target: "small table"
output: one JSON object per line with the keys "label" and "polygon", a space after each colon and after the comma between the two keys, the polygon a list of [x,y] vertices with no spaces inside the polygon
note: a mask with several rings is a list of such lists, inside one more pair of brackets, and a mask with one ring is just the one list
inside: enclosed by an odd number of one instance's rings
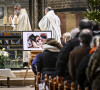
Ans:
{"label": "small table", "polygon": [[10,87],[10,77],[15,78],[16,78],[16,77],[12,71],[10,70],[12,69],[0,69],[0,76],[7,77],[7,86]]}

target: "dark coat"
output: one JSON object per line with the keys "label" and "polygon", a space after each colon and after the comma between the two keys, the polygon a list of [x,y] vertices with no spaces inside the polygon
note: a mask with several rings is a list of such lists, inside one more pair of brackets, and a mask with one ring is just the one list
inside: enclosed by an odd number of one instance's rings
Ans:
{"label": "dark coat", "polygon": [[81,86],[82,90],[86,89],[85,88],[85,87],[89,87],[89,90],[91,90],[91,87],[86,75],[86,69],[88,65],[89,60],[91,56],[91,54],[89,54],[83,58],[80,63],[77,70],[76,75],[76,80],[77,80],[79,85]]}
{"label": "dark coat", "polygon": [[90,48],[91,50],[90,46],[82,46],[78,48],[73,50],[70,54],[69,61],[69,70],[70,74],[74,81],[75,79],[76,81],[76,74],[78,66],[83,57],[89,54]]}
{"label": "dark coat", "polygon": [[100,72],[100,47],[97,48],[97,49],[92,55],[89,61],[89,63],[86,71],[87,77],[91,84],[92,84],[95,79],[98,75],[100,75],[100,74],[97,74]]}
{"label": "dark coat", "polygon": [[94,80],[93,81],[92,86],[92,90],[100,90],[100,72],[98,72]]}
{"label": "dark coat", "polygon": [[56,76],[55,68],[58,55],[58,52],[53,52],[46,50],[45,50],[41,53],[40,53],[38,62],[37,67],[38,72],[41,72],[43,74],[43,78],[44,78],[44,74],[47,74],[49,77],[51,74],[52,77]]}
{"label": "dark coat", "polygon": [[71,40],[67,43],[67,45],[62,48],[58,56],[56,67],[56,71],[58,76],[62,76],[67,80],[71,80],[70,75],[68,70],[68,66],[69,54],[75,47],[79,45],[79,41],[78,38],[75,38]]}

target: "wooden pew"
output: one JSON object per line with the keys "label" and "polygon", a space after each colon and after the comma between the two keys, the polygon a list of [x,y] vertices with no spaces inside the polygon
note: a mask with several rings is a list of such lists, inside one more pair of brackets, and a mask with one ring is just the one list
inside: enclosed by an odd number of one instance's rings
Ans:
{"label": "wooden pew", "polygon": [[77,87],[77,90],[81,90],[81,88],[79,84]]}
{"label": "wooden pew", "polygon": [[[48,80],[47,75],[46,73],[45,76],[45,80],[44,78],[45,82],[44,89],[42,90],[46,90],[46,86],[48,86],[49,90],[82,90],[79,84],[77,87],[77,89],[74,88],[76,87],[74,82],[71,82],[71,85],[67,85],[67,81],[64,81],[64,85],[63,84],[62,85],[63,81],[58,78],[54,77],[53,80],[50,75]],[[38,86],[35,86],[35,90],[39,90],[39,84],[43,82],[41,82],[41,77],[39,72],[36,77],[36,85]],[[85,89],[85,90],[89,90],[87,86]]]}
{"label": "wooden pew", "polygon": [[71,82],[71,90],[75,90],[75,86],[74,82]]}

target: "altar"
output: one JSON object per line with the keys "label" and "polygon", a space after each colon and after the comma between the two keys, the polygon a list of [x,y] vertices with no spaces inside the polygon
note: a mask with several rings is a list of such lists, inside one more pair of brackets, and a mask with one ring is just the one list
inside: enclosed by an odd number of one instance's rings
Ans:
{"label": "altar", "polygon": [[16,78],[16,77],[12,71],[10,70],[12,69],[0,69],[0,76],[7,77],[7,86],[10,87],[10,78]]}
{"label": "altar", "polygon": [[5,62],[5,68],[21,68],[23,65],[23,45],[22,32],[16,32],[18,31],[14,32],[10,31],[6,31],[4,32],[0,32],[0,46],[1,50],[3,48],[5,48],[5,51],[9,53],[9,58],[10,60]]}

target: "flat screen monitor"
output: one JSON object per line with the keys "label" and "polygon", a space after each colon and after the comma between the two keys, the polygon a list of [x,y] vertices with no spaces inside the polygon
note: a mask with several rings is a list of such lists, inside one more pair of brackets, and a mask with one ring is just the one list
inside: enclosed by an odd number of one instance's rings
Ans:
{"label": "flat screen monitor", "polygon": [[42,46],[45,42],[47,38],[52,38],[52,34],[51,31],[25,31],[27,32],[23,32],[23,50],[29,50],[27,51],[32,50],[42,50]]}

